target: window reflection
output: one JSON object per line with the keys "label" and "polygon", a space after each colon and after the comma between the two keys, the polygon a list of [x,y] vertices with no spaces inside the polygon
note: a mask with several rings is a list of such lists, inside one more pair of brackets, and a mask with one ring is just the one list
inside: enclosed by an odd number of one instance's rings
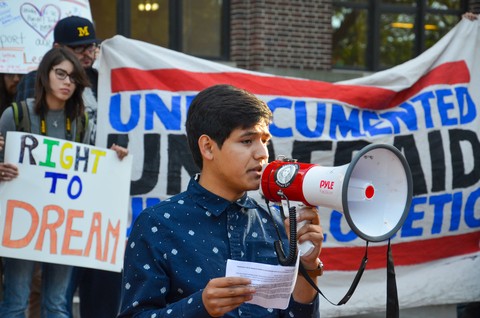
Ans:
{"label": "window reflection", "polygon": [[184,0],[182,8],[182,19],[183,23],[182,38],[182,51],[189,54],[206,57],[217,57],[222,55],[221,49],[222,25],[221,27],[222,15],[222,1],[214,0]]}
{"label": "window reflection", "polygon": [[414,58],[432,46],[456,25],[468,6],[468,0],[415,0],[390,0],[370,1],[356,0],[352,1],[344,0],[333,0],[334,15],[332,17],[333,36],[332,49],[332,66],[337,68],[360,69],[372,71],[376,71],[392,67]]}
{"label": "window reflection", "polygon": [[367,11],[361,9],[337,8],[332,19],[333,34],[332,43],[333,52],[332,57],[332,64],[336,67],[342,67],[363,68],[366,64],[367,34]]}
{"label": "window reflection", "polygon": [[431,47],[452,29],[458,22],[458,16],[454,15],[447,15],[427,14],[425,18],[426,26],[433,26],[429,28],[425,27],[425,50]]}
{"label": "window reflection", "polygon": [[[169,0],[163,0],[150,1],[140,0],[131,0],[130,4],[131,24],[131,38],[147,42],[164,47],[168,47],[169,41]],[[153,3],[159,4],[157,10],[152,10]],[[145,10],[146,4],[150,4],[150,10]],[[140,10],[142,4],[144,10]]]}
{"label": "window reflection", "polygon": [[415,15],[399,14],[383,14],[380,18],[380,62],[379,64],[381,69],[386,68],[403,63],[410,59],[414,56],[415,34]]}

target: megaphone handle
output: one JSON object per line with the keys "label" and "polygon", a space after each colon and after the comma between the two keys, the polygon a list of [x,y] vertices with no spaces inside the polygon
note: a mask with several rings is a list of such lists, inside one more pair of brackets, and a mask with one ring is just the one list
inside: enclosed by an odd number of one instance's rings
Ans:
{"label": "megaphone handle", "polygon": [[[291,201],[287,202],[286,200],[282,200],[282,207],[285,218],[289,217],[289,214],[290,208],[296,209],[295,210],[297,217],[300,213],[301,215],[301,210],[296,208],[300,208],[304,206],[301,202]],[[308,255],[313,252],[314,248],[315,248],[314,244],[310,241],[304,241],[306,242],[298,243],[298,248],[300,255],[300,256],[307,255]],[[305,220],[304,221],[298,222],[297,221],[297,225],[296,229],[298,231],[303,226],[309,222]]]}
{"label": "megaphone handle", "polygon": [[[314,251],[315,245],[310,241],[305,241],[301,243],[298,243],[298,247],[300,255],[301,256],[308,255]],[[302,222],[297,222],[297,231],[304,225],[308,223],[308,221],[300,221]]]}

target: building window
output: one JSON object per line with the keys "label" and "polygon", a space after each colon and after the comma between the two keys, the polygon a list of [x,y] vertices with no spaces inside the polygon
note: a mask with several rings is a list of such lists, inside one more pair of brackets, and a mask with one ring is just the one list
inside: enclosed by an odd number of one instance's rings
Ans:
{"label": "building window", "polygon": [[169,47],[169,0],[130,0],[130,32],[129,37],[163,47]]}
{"label": "building window", "polygon": [[404,0],[333,0],[333,7],[332,24],[333,30],[332,57],[332,67],[337,68],[377,71],[389,68],[407,61],[417,56],[433,45],[456,25],[468,6],[468,0],[418,0],[414,1]]}
{"label": "building window", "polygon": [[181,10],[182,19],[181,42],[181,51],[188,54],[210,58],[226,57],[223,51],[222,42],[224,35],[222,32],[226,26],[222,26],[223,8],[223,1],[215,0],[183,0]]}
{"label": "building window", "polygon": [[[92,14],[98,25],[97,31],[104,39],[117,34],[200,57],[215,60],[229,60],[229,4],[230,0],[97,0],[91,2]],[[116,27],[117,33],[111,32]]]}
{"label": "building window", "polygon": [[117,25],[116,4],[116,0],[98,0],[94,1],[90,1],[90,7],[92,15],[93,22],[95,27],[96,35],[98,39],[102,40],[110,38],[117,34]]}

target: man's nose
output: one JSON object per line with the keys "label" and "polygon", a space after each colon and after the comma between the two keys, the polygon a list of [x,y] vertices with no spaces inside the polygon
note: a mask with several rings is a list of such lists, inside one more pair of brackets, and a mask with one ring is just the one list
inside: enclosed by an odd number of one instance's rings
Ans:
{"label": "man's nose", "polygon": [[261,142],[260,142],[258,146],[257,148],[256,146],[256,151],[255,153],[256,159],[268,159],[269,154],[267,145]]}

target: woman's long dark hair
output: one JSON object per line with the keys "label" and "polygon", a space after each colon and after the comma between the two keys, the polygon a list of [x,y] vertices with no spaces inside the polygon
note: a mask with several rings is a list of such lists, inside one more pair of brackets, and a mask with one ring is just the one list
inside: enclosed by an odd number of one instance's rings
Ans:
{"label": "woman's long dark hair", "polygon": [[75,55],[66,48],[60,47],[56,47],[51,49],[45,54],[40,63],[37,72],[35,87],[35,113],[41,116],[45,116],[48,111],[48,107],[46,99],[47,93],[51,91],[49,76],[50,72],[53,68],[55,66],[66,60],[71,62],[73,65],[73,70],[70,76],[75,80],[76,86],[73,95],[66,101],[65,108],[65,115],[73,121],[78,116],[83,115],[85,107],[82,96],[85,87],[90,85],[88,78],[83,67]]}
{"label": "woman's long dark hair", "polygon": [[11,105],[14,100],[14,96],[10,95],[7,90],[4,77],[5,77],[5,73],[0,73],[0,115],[3,113],[6,108]]}

